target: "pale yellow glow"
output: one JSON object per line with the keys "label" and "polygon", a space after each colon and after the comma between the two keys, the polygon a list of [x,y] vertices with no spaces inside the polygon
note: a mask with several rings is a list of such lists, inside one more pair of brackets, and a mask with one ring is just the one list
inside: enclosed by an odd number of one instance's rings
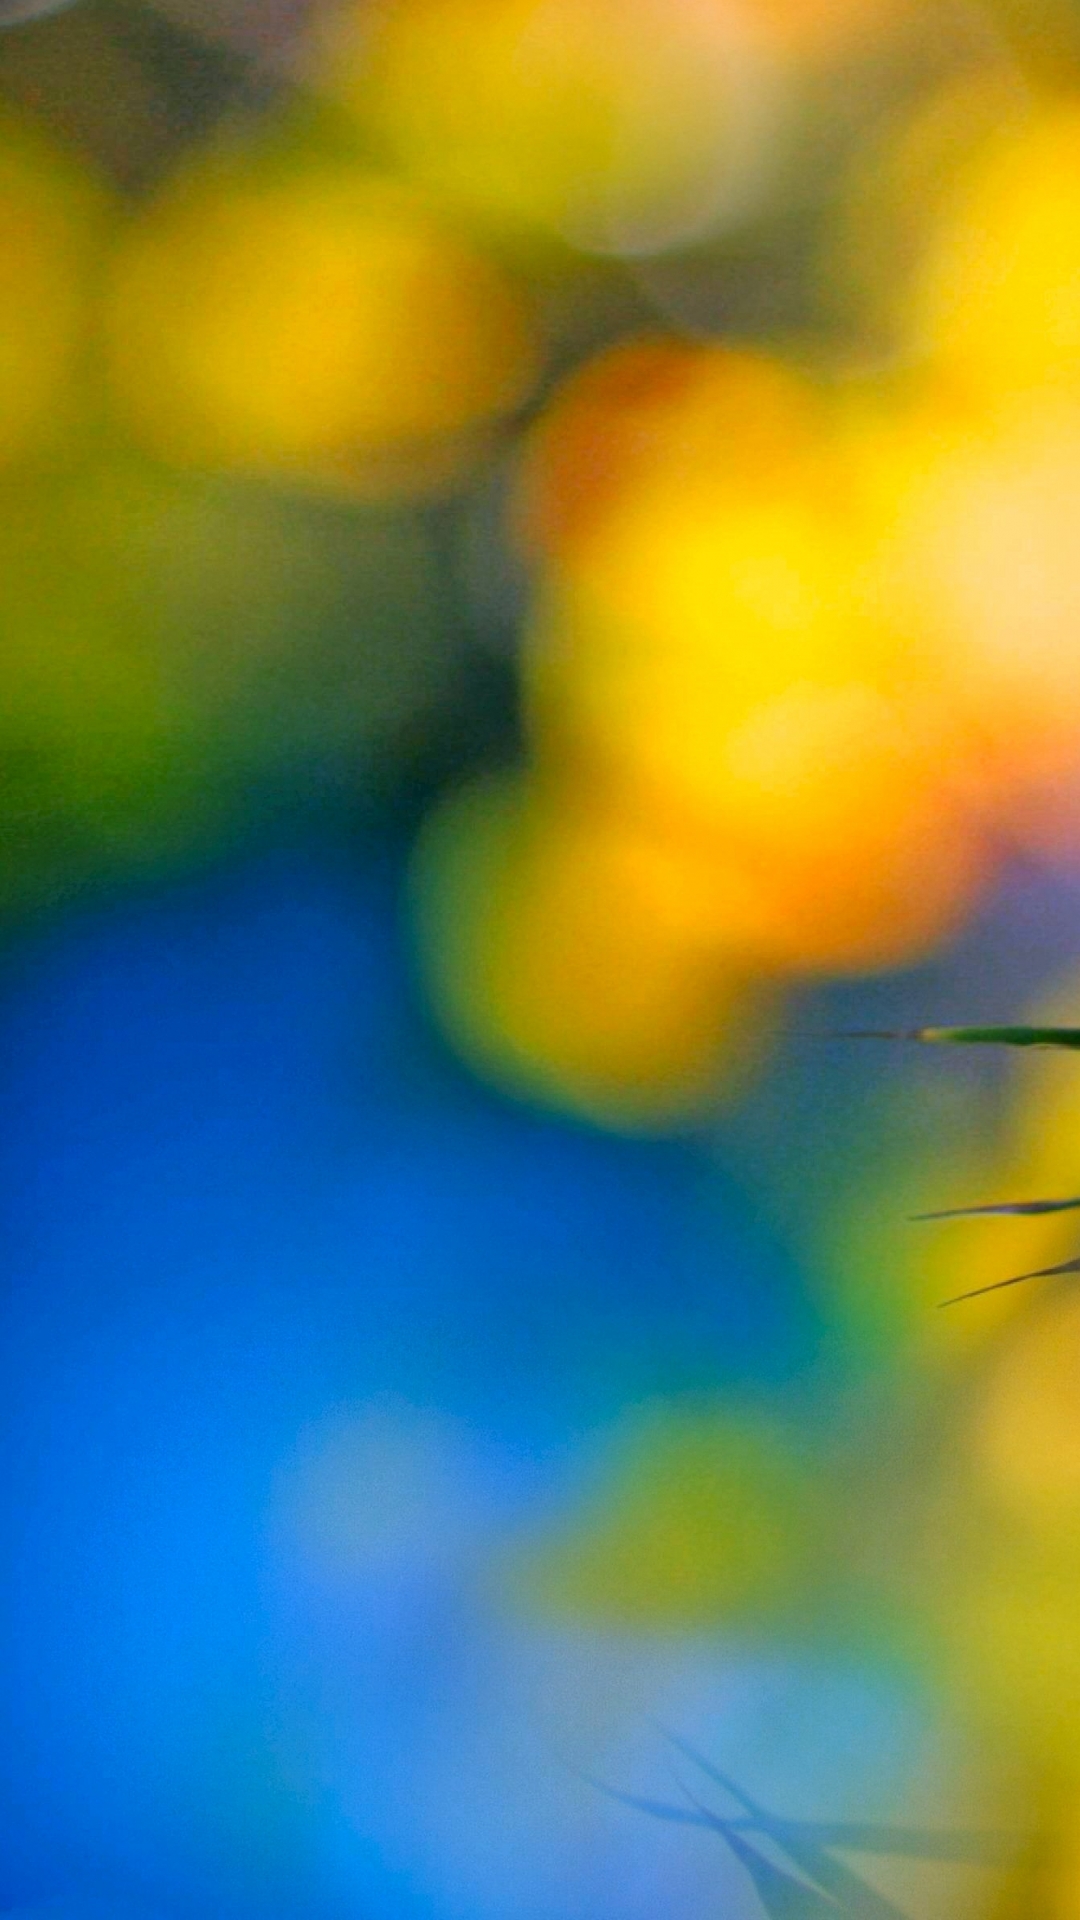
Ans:
{"label": "pale yellow glow", "polygon": [[344,96],[410,171],[486,219],[553,232],[577,245],[608,251],[650,251],[687,239],[751,203],[769,172],[780,108],[778,87],[750,6],[713,0],[394,0],[374,20],[362,14],[331,46],[325,83]]}
{"label": "pale yellow glow", "polygon": [[958,170],[949,205],[912,292],[909,325],[912,347],[932,361],[958,388],[982,400],[1006,404],[1039,388],[1080,395],[1080,108],[1071,103],[1037,111],[1019,131],[1010,118],[996,140],[981,148],[968,166]]}

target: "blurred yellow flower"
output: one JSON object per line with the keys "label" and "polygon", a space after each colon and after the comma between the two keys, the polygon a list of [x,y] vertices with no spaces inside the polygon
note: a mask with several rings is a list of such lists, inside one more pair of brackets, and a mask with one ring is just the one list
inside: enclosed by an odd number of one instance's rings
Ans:
{"label": "blurred yellow flower", "polygon": [[780,360],[766,355],[657,334],[623,340],[585,363],[555,391],[527,435],[519,461],[514,527],[533,559],[568,562],[596,536],[602,538],[609,518],[647,486],[660,487],[667,506],[678,487],[696,485],[740,493],[749,485],[759,498],[819,457],[822,405],[814,390]]}
{"label": "blurred yellow flower", "polygon": [[414,878],[422,963],[434,1004],[452,1037],[477,1064],[503,1081],[616,1126],[661,1126],[699,1109],[717,1096],[760,1044],[765,1015],[760,993],[750,993],[747,966],[733,961],[717,937],[711,874],[628,819],[597,812],[579,792],[536,796],[515,785],[488,782],[449,798],[429,822],[419,848]]}
{"label": "blurred yellow flower", "polygon": [[[673,439],[684,452],[687,429],[698,415],[697,401],[704,383],[718,384],[731,363],[729,357],[665,335],[633,337],[591,358],[560,385],[530,429],[518,454],[512,528],[530,560],[553,559],[588,536],[610,504],[641,473],[663,459]],[[754,392],[752,404],[755,417],[770,418],[765,392]],[[745,384],[737,379],[726,384],[731,404],[738,406]]]}
{"label": "blurred yellow flower", "polygon": [[879,504],[886,532],[878,557],[883,569],[878,590],[902,615],[935,662],[938,695],[952,719],[951,753],[956,773],[986,810],[1012,833],[1046,848],[1080,848],[1080,691],[1077,686],[1075,641],[1080,610],[1080,404],[1044,403],[1003,419],[973,416],[928,400],[908,411],[877,443]]}
{"label": "blurred yellow flower", "polygon": [[1035,110],[1018,128],[1015,115],[1008,115],[996,139],[980,145],[965,165],[959,165],[937,234],[912,285],[908,323],[911,346],[960,392],[996,406],[1022,404],[1041,389],[1076,399],[1080,392],[1080,103],[1067,100]]}
{"label": "blurred yellow flower", "polygon": [[208,159],[172,181],[132,224],[117,258],[108,311],[110,362],[117,401],[143,445],[167,460],[213,468],[243,469],[378,492],[411,491],[450,476],[475,449],[470,438],[519,402],[533,375],[533,350],[526,315],[511,282],[415,196],[396,186],[329,162],[269,165],[241,155]]}
{"label": "blurred yellow flower", "polygon": [[1030,93],[1003,46],[972,69],[952,73],[926,95],[917,95],[898,113],[890,113],[867,141],[859,142],[839,180],[839,189],[825,221],[825,236],[817,271],[818,292],[828,311],[842,316],[848,328],[855,318],[861,337],[902,361],[911,354],[910,325],[911,290],[936,243],[940,248],[943,221],[956,200],[957,185],[986,148],[1001,141],[1004,129],[1023,127],[1030,112]]}
{"label": "blurred yellow flower", "polygon": [[1080,1301],[1075,1294],[1052,1294],[1028,1305],[1028,1312],[1012,1330],[1009,1341],[992,1368],[976,1421],[975,1446],[979,1465],[991,1492],[1035,1531],[1063,1530],[1080,1540],[1080,1400],[1075,1387],[1080,1368]]}
{"label": "blurred yellow flower", "polygon": [[[550,560],[527,644],[527,709],[534,751],[542,765],[582,767],[624,807],[653,819],[659,833],[708,851],[718,891],[727,875],[730,939],[763,964],[836,967],[888,964],[933,944],[966,912],[985,874],[980,837],[949,761],[951,715],[942,708],[933,654],[882,589],[878,558],[884,502],[873,500],[825,403],[783,366],[757,356],[700,348],[689,365],[653,346],[616,361],[557,403],[526,464],[523,518]],[[595,449],[598,486],[587,493],[576,476],[589,471],[589,448]],[[614,401],[624,416],[609,427],[605,410]]]}

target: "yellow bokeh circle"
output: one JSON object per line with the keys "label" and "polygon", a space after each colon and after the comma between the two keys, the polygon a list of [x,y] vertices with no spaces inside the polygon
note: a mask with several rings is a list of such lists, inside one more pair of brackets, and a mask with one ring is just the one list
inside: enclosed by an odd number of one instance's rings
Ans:
{"label": "yellow bokeh circle", "polygon": [[397,186],[330,164],[275,170],[224,162],[204,165],[171,184],[132,226],[117,261],[108,314],[110,361],[117,400],[138,437],[158,455],[185,464],[362,479],[385,466],[400,485],[424,480],[428,455],[489,424],[519,400],[532,377],[533,355],[527,318],[514,288],[496,267],[431,212],[424,202]]}
{"label": "yellow bokeh circle", "polygon": [[[679,353],[644,346],[571,385],[535,436],[523,483],[525,527],[546,565],[526,651],[527,713],[534,752],[542,765],[588,771],[622,809],[651,819],[661,837],[685,843],[708,865],[728,917],[728,944],[767,965],[860,968],[913,958],[956,926],[982,885],[987,865],[965,778],[953,768],[957,716],[942,698],[943,679],[932,645],[882,572],[881,549],[891,504],[852,460],[845,422],[803,380],[765,357],[710,349]],[[634,383],[637,434],[617,406]]]}
{"label": "yellow bokeh circle", "polygon": [[734,962],[716,937],[716,915],[698,867],[627,819],[595,810],[580,793],[537,793],[512,781],[490,781],[451,796],[429,822],[419,848],[413,877],[421,959],[430,994],[448,1032],[480,1068],[521,1092],[571,1106],[604,1123],[633,1127],[667,1124],[708,1104],[754,1054],[769,1023],[760,992],[750,992],[749,969]]}
{"label": "yellow bokeh circle", "polygon": [[911,290],[908,323],[910,344],[959,390],[985,402],[1008,404],[1040,388],[1080,395],[1080,103],[1070,101],[1035,111],[1018,127],[1015,115],[1008,115],[997,139],[982,143],[966,165],[957,167],[953,190]]}

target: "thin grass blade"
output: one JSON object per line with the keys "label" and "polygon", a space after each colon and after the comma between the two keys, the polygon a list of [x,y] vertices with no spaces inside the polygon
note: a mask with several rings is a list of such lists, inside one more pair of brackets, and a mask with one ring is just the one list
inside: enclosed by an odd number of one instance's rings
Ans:
{"label": "thin grass blade", "polygon": [[1017,1047],[1080,1050],[1080,1027],[992,1026],[950,1027],[928,1026],[919,1028],[888,1030],[858,1030],[836,1033],[831,1038],[912,1041],[935,1045],[998,1045]]}
{"label": "thin grass blade", "polygon": [[997,1203],[958,1207],[910,1216],[914,1222],[930,1222],[943,1220],[987,1216],[1022,1216],[1027,1217],[1054,1214],[1080,1208],[1080,1197],[1060,1200],[1043,1200],[1012,1203]]}
{"label": "thin grass blade", "polygon": [[945,1308],[1031,1280],[1080,1273],[1080,1257],[1061,1264],[1019,1275],[972,1290],[938,1303],[939,1307]]}

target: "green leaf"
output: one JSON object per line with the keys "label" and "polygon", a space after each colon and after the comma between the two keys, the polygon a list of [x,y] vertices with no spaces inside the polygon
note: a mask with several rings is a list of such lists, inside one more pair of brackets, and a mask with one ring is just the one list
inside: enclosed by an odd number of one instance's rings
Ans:
{"label": "green leaf", "polygon": [[991,1026],[967,1027],[930,1027],[890,1030],[859,1030],[836,1034],[834,1038],[914,1041],[937,1045],[1000,1045],[1016,1047],[1049,1048],[1080,1050],[1080,1027]]}

